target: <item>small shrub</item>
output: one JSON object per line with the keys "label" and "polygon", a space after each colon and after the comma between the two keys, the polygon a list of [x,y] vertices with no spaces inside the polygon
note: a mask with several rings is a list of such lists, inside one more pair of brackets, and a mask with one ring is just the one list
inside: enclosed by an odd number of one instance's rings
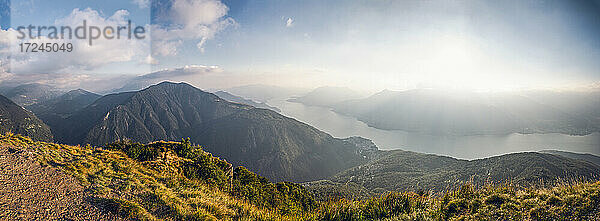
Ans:
{"label": "small shrub", "polygon": [[562,200],[559,198],[555,196],[551,196],[546,200],[546,204],[548,205],[555,206],[560,206],[562,204]]}
{"label": "small shrub", "polygon": [[486,198],[485,203],[489,205],[493,205],[497,207],[501,206],[502,204],[506,202],[506,198],[499,194],[495,193]]}
{"label": "small shrub", "polygon": [[151,146],[133,142],[126,140],[123,140],[108,144],[107,143],[106,148],[110,150],[119,150],[124,152],[128,156],[133,159],[140,161],[147,161],[154,160],[160,155],[160,150]]}
{"label": "small shrub", "polygon": [[154,220],[154,217],[147,213],[147,211],[137,203],[126,200],[120,199],[94,198],[94,203],[101,205],[115,214],[117,214],[121,217],[126,218],[132,220]]}

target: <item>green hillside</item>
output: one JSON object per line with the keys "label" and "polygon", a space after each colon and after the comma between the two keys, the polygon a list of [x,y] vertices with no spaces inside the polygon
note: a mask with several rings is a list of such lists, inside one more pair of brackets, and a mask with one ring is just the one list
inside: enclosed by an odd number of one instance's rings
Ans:
{"label": "green hillside", "polygon": [[596,155],[585,153],[576,153],[564,151],[554,150],[544,150],[539,152],[543,153],[547,153],[562,156],[568,158],[586,161],[593,163],[600,166],[600,157]]}
{"label": "green hillside", "polygon": [[[381,193],[389,191],[418,191],[427,190],[442,191],[468,181],[478,186],[489,184],[496,184],[508,182],[523,186],[538,185],[551,185],[567,180],[593,180],[600,177],[600,166],[586,161],[551,154],[532,152],[514,153],[482,159],[472,160],[461,160],[449,157],[398,150],[384,151],[382,156],[365,164],[349,169],[332,177],[331,181],[341,184],[352,183],[362,186],[371,191]],[[312,188],[318,188],[314,184]]]}
{"label": "green hillside", "polygon": [[317,200],[301,185],[287,182],[273,183],[241,167],[234,168],[228,163],[202,150],[200,146],[191,145],[187,139],[180,142],[156,142],[145,145],[137,143],[123,142],[112,143],[103,147],[63,145],[33,141],[26,137],[10,134],[0,135],[0,145],[8,148],[13,152],[26,151],[36,156],[40,163],[49,167],[56,167],[77,178],[89,192],[93,193],[95,205],[115,213],[124,218],[143,220],[450,220],[454,219],[537,220],[587,220],[600,216],[600,182],[564,183],[548,188],[524,188],[513,185],[502,185],[475,187],[469,184],[454,185],[451,190],[440,192],[394,192],[360,200]]}

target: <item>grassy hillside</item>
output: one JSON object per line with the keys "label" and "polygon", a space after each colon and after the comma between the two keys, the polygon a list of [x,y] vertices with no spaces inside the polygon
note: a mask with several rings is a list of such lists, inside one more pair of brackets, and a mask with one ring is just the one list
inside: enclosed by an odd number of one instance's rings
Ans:
{"label": "grassy hillside", "polygon": [[[39,142],[35,142],[28,138],[9,134],[0,138],[0,144],[11,146],[17,149],[34,152],[42,164],[61,168],[75,177],[96,196],[96,203],[124,217],[145,220],[154,220],[158,219],[175,220],[187,219],[194,220],[238,219],[275,220],[282,219],[284,215],[293,211],[311,209],[300,204],[306,201],[306,206],[311,205],[311,196],[302,197],[301,185],[289,183],[273,184],[240,167],[232,171],[231,165],[186,142],[158,142],[147,145],[132,143],[116,143],[103,148],[88,146],[73,146]],[[271,204],[284,205],[275,207]]]}
{"label": "grassy hillside", "polygon": [[398,150],[387,151],[380,157],[367,163],[347,170],[336,175],[331,178],[333,182],[341,184],[351,183],[359,185],[379,194],[388,191],[413,191],[426,190],[443,191],[464,182],[469,181],[478,186],[489,184],[499,184],[509,182],[523,186],[536,185],[552,185],[563,180],[594,180],[600,178],[600,166],[586,161],[568,158],[556,155],[533,152],[514,153],[482,159],[472,160],[461,160],[449,157]]}
{"label": "grassy hillside", "polygon": [[565,183],[549,188],[524,188],[508,185],[486,186],[475,188],[470,184],[457,185],[451,190],[443,192],[395,192],[361,200],[349,200],[345,199],[318,201],[301,185],[286,182],[272,183],[242,167],[232,168],[231,164],[203,151],[201,147],[192,145],[186,140],[179,142],[155,142],[147,145],[125,142],[113,143],[105,147],[73,146],[33,141],[20,135],[7,134],[0,136],[0,145],[7,146],[16,151],[26,151],[36,155],[42,165],[60,168],[75,177],[93,194],[96,205],[126,218],[145,220],[358,220],[442,220],[450,219],[545,220],[588,220],[600,216],[600,182],[589,182],[570,184]]}

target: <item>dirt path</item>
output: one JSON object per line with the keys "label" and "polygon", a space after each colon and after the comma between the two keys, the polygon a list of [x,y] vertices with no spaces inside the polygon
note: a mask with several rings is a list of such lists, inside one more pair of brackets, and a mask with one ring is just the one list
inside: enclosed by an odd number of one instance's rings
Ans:
{"label": "dirt path", "polygon": [[119,218],[103,209],[95,207],[92,203],[92,195],[85,192],[83,188],[76,179],[54,167],[48,166],[42,166],[35,160],[34,155],[26,150],[20,150],[4,146],[0,146],[0,220],[118,220]]}

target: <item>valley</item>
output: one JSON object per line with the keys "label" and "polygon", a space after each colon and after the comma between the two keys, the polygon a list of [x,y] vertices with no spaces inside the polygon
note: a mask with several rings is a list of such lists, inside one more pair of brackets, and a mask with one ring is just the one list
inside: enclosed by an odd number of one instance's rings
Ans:
{"label": "valley", "polygon": [[[222,98],[185,83],[163,82],[138,91],[99,95],[83,90],[72,90],[48,99],[30,99],[36,101],[23,109],[6,98],[4,111],[17,126],[29,129],[19,133],[28,133],[33,139],[6,130],[0,138],[0,158],[8,161],[10,168],[24,166],[13,162],[27,161],[39,178],[68,180],[65,187],[84,192],[69,198],[69,208],[76,206],[102,211],[93,215],[84,212],[83,217],[103,216],[113,219],[214,219],[291,220],[300,219],[333,220],[361,220],[405,217],[439,219],[491,216],[503,219],[510,217],[570,217],[570,211],[580,211],[576,217],[593,217],[600,174],[600,157],[596,156],[597,133],[581,136],[554,133],[494,135],[440,135],[373,128],[355,118],[339,114],[323,103],[317,106],[309,106],[287,98],[275,96],[263,103],[224,92],[217,92]],[[9,207],[0,216],[47,217],[65,216],[66,212],[49,198],[41,198],[26,205],[34,211],[44,207],[53,212],[18,213],[22,201],[6,203]],[[591,204],[568,204],[567,210],[548,201],[545,194],[550,190],[556,199],[573,195],[573,189]],[[538,207],[519,207],[499,213],[496,207],[526,200],[533,191]],[[27,123],[32,120],[46,130],[31,130]],[[541,206],[552,209],[553,213],[539,213]],[[49,138],[39,137],[39,133],[54,135]],[[14,183],[13,176],[0,179]],[[25,175],[32,182],[45,182]],[[464,202],[462,206],[453,205],[455,201]],[[398,203],[404,203],[405,207],[393,207]],[[50,193],[65,198],[64,193]],[[432,204],[420,205],[424,199]]]}
{"label": "valley", "polygon": [[[136,0],[102,1],[54,0],[0,0],[0,221],[45,220],[73,221],[120,220],[149,221],[436,221],[520,220],[531,221],[600,220],[600,9],[600,0],[559,1],[531,0],[428,1],[352,0],[339,1]],[[65,30],[52,33],[56,26]]]}

